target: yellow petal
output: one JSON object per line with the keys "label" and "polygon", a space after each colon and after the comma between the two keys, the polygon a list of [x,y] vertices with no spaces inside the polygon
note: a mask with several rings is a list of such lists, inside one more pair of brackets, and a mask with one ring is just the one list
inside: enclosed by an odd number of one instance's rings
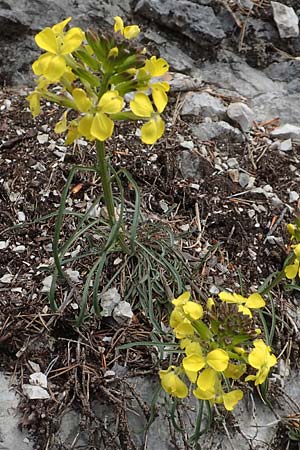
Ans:
{"label": "yellow petal", "polygon": [[211,367],[216,371],[220,372],[225,370],[227,368],[229,360],[229,356],[228,356],[227,352],[222,349],[215,349],[207,354],[207,364]]}
{"label": "yellow petal", "polygon": [[80,134],[88,139],[91,139],[92,137],[91,132],[91,128],[94,116],[90,114],[86,114],[88,115],[83,116],[79,122],[78,126],[78,130]]}
{"label": "yellow petal", "polygon": [[175,335],[177,339],[182,339],[189,336],[193,336],[194,332],[194,329],[190,322],[186,320],[186,321],[179,324],[174,330]]}
{"label": "yellow petal", "polygon": [[185,304],[189,301],[191,295],[189,291],[186,291],[178,297],[172,300],[172,305],[173,303],[176,307],[181,306]]}
{"label": "yellow petal", "polygon": [[153,100],[158,112],[161,113],[163,112],[168,102],[168,97],[165,91],[158,87],[154,85],[152,85],[152,96]]}
{"label": "yellow petal", "polygon": [[63,55],[71,53],[80,47],[80,46],[84,39],[84,34],[82,30],[78,27],[77,27],[70,29],[65,35],[63,39],[63,43],[60,49],[60,53]]}
{"label": "yellow petal", "polygon": [[201,357],[202,355],[202,349],[199,342],[195,342],[189,341],[185,346],[185,352],[187,356],[191,355],[192,354],[199,354]]}
{"label": "yellow petal", "polygon": [[151,102],[147,95],[143,93],[137,93],[134,98],[134,100],[130,101],[130,108],[135,115],[139,117],[151,117],[151,116],[153,112],[153,107]]}
{"label": "yellow petal", "polygon": [[63,57],[61,56],[53,56],[49,62],[49,63],[46,69],[43,74],[48,80],[53,81],[58,81],[67,69],[66,63]]}
{"label": "yellow petal", "polygon": [[57,54],[58,50],[58,48],[56,36],[54,32],[51,28],[47,27],[36,35],[35,37],[35,41],[38,46],[44,50],[45,50],[53,54]]}
{"label": "yellow petal", "polygon": [[240,378],[246,371],[246,364],[235,364],[229,363],[228,366],[224,372],[224,374],[226,378],[230,378],[236,380]]}
{"label": "yellow petal", "polygon": [[109,91],[105,93],[104,93],[100,99],[99,103],[98,101],[98,106],[101,112],[109,114],[112,114],[120,112],[123,108],[124,102],[123,98],[119,95],[117,91]]}
{"label": "yellow petal", "polygon": [[173,328],[177,327],[180,323],[182,323],[184,319],[184,315],[183,315],[182,311],[176,308],[171,312],[171,313],[169,321],[171,327]]}
{"label": "yellow petal", "polygon": [[126,26],[123,31],[123,34],[126,39],[132,39],[136,37],[140,32],[140,28],[136,25],[132,25],[130,26]]}
{"label": "yellow petal", "polygon": [[54,129],[55,133],[59,134],[64,133],[67,129],[68,128],[67,121],[67,110],[63,115],[61,120],[57,122]]}
{"label": "yellow petal", "polygon": [[261,308],[265,306],[265,302],[261,295],[257,293],[254,293],[249,296],[245,304],[246,307],[251,308]]}
{"label": "yellow petal", "polygon": [[203,315],[203,309],[201,305],[191,301],[189,301],[183,306],[183,310],[185,314],[189,315],[191,319],[196,320],[200,319]]}
{"label": "yellow petal", "polygon": [[124,25],[122,18],[118,16],[115,16],[114,19],[115,23],[114,24],[114,32],[119,32],[119,30],[122,34],[123,33]]}
{"label": "yellow petal", "polygon": [[197,385],[200,389],[205,390],[211,391],[211,392],[215,390],[216,377],[216,373],[213,369],[207,368],[202,371],[198,377],[197,381]]}
{"label": "yellow petal", "polygon": [[192,383],[195,383],[197,379],[198,375],[198,374],[197,370],[196,372],[185,370],[185,373],[186,375]]}
{"label": "yellow petal", "polygon": [[296,260],[294,264],[286,266],[284,270],[285,274],[288,279],[292,279],[296,278],[297,274],[298,274],[299,266],[299,262]]}
{"label": "yellow petal", "polygon": [[100,141],[104,141],[110,137],[112,136],[113,131],[114,127],[114,123],[108,116],[101,112],[97,112],[92,122],[91,131],[92,136]]}
{"label": "yellow petal", "polygon": [[213,307],[214,305],[215,307],[215,302],[213,298],[211,297],[207,299],[207,301],[206,306],[209,311],[211,311]]}
{"label": "yellow petal", "polygon": [[70,124],[69,127],[66,138],[65,142],[67,146],[68,145],[72,144],[75,140],[81,136],[80,132],[79,132],[77,124]]}
{"label": "yellow petal", "polygon": [[252,314],[250,310],[250,309],[242,305],[239,305],[238,308],[238,312],[242,313],[243,315],[247,315],[251,318],[252,318]]}
{"label": "yellow petal", "polygon": [[193,393],[195,397],[201,400],[210,400],[214,399],[215,395],[215,391],[214,390],[210,391],[206,390],[203,390],[198,387],[194,390],[193,389]]}
{"label": "yellow petal", "polygon": [[162,369],[159,373],[160,378],[163,389],[169,394],[179,398],[183,398],[187,396],[188,394],[188,389],[187,387],[184,383],[173,371],[167,371],[169,370],[163,371]]}
{"label": "yellow petal", "polygon": [[300,260],[300,244],[297,244],[294,248],[293,250],[298,260]]}
{"label": "yellow petal", "polygon": [[165,129],[164,121],[162,120],[160,116],[155,116],[142,126],[141,131],[141,140],[146,144],[151,145],[155,143],[163,134]]}
{"label": "yellow petal", "polygon": [[87,112],[91,107],[92,103],[90,99],[88,97],[86,93],[83,89],[79,88],[75,88],[72,92],[72,95],[74,99],[75,103],[77,107],[80,112]]}
{"label": "yellow petal", "polygon": [[197,354],[193,354],[184,358],[182,362],[184,369],[185,370],[189,371],[196,372],[200,370],[204,367],[205,363],[205,360],[201,355]]}
{"label": "yellow petal", "polygon": [[50,63],[53,58],[53,55],[50,53],[43,53],[32,65],[32,67],[34,74],[39,76],[44,74],[44,73],[47,69]]}
{"label": "yellow petal", "polygon": [[168,64],[163,58],[158,58],[157,60],[156,56],[152,56],[151,58],[146,61],[144,69],[145,69],[147,73],[149,73],[152,77],[156,77],[164,75],[169,69],[169,65]]}
{"label": "yellow petal", "polygon": [[37,92],[33,92],[26,97],[26,98],[29,103],[30,109],[33,117],[36,117],[40,112],[40,94],[37,93]]}
{"label": "yellow petal", "polygon": [[224,291],[218,294],[220,299],[228,303],[234,303],[238,304],[245,303],[247,299],[244,297],[238,294],[234,293],[232,294]]}
{"label": "yellow petal", "polygon": [[226,409],[226,410],[231,411],[233,410],[236,405],[243,397],[243,392],[240,390],[233,390],[233,391],[223,394],[223,402]]}
{"label": "yellow petal", "polygon": [[51,28],[56,35],[60,35],[62,34],[65,27],[71,20],[73,18],[69,17],[68,18],[61,22],[57,24],[56,24]]}

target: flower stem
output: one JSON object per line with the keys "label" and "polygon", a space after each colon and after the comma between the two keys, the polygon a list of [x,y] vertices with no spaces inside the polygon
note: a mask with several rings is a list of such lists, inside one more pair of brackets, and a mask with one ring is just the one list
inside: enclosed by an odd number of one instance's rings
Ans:
{"label": "flower stem", "polygon": [[98,163],[97,170],[100,176],[104,195],[104,199],[105,205],[107,209],[110,225],[114,224],[116,220],[115,214],[114,203],[110,178],[109,170],[105,155],[105,151],[104,142],[96,140],[97,159]]}

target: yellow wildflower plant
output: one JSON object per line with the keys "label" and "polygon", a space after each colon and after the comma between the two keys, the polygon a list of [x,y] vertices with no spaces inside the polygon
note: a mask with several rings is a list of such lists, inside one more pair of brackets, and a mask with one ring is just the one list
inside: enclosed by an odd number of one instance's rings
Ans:
{"label": "yellow wildflower plant", "polygon": [[298,244],[294,246],[293,250],[295,257],[293,263],[288,265],[284,268],[284,271],[287,278],[292,280],[296,278],[297,276],[300,277],[300,244]]}
{"label": "yellow wildflower plant", "polygon": [[[257,339],[258,334],[261,333],[251,315],[245,313],[244,308],[253,310],[261,308],[266,304],[260,294],[252,294],[247,298],[237,294],[222,291],[219,295],[221,303],[210,297],[206,303],[206,312],[200,304],[191,300],[191,292],[185,292],[172,300],[174,308],[170,316],[170,324],[176,337],[179,341],[180,353],[184,353],[181,363],[177,370],[193,386],[192,393],[199,400],[207,400],[212,404],[222,404],[226,410],[231,411],[243,397],[242,389],[234,389],[234,383],[252,381],[257,385],[263,383],[267,377],[271,368],[276,364],[276,358],[271,352],[270,347],[266,345],[262,339]],[[174,366],[172,366],[165,372],[173,374],[170,379],[166,378],[162,384],[163,389],[167,392],[176,391],[178,379],[174,377]],[[246,375],[249,368],[258,370],[255,375]],[[236,329],[232,328],[234,323]]]}

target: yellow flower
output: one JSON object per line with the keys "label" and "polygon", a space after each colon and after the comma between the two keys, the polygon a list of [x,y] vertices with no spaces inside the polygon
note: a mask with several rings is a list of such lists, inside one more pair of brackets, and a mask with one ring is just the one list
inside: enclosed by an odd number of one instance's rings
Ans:
{"label": "yellow flower", "polygon": [[169,66],[167,62],[162,58],[158,58],[155,56],[153,56],[145,62],[145,66],[143,68],[144,71],[152,77],[161,77],[167,73],[169,69]]}
{"label": "yellow flower", "polygon": [[229,411],[232,411],[236,405],[243,397],[243,393],[241,390],[237,389],[227,393],[223,393],[222,397],[222,401],[224,404],[225,409]]}
{"label": "yellow flower", "polygon": [[183,359],[182,363],[185,370],[196,372],[200,371],[206,364],[217,372],[221,372],[225,370],[228,366],[229,358],[227,352],[222,349],[216,349],[208,353],[206,357],[203,357],[202,354],[191,354]]}
{"label": "yellow flower", "polygon": [[228,303],[233,303],[238,304],[238,311],[245,315],[252,317],[252,313],[251,313],[250,309],[256,309],[261,308],[265,306],[265,302],[261,295],[257,293],[251,294],[247,299],[241,295],[234,293],[233,294],[224,291],[218,294],[220,299]]}
{"label": "yellow flower", "polygon": [[166,370],[160,370],[159,374],[161,381],[162,386],[165,391],[170,395],[180,398],[185,398],[188,394],[188,389],[184,382],[176,375],[172,369],[172,367],[170,367]]}
{"label": "yellow flower", "polygon": [[124,23],[121,17],[118,16],[114,17],[115,22],[114,25],[114,32],[120,32],[125,38],[126,39],[130,39],[134,38],[140,33],[140,29],[137,25],[133,25],[124,27]]}
{"label": "yellow flower", "polygon": [[[80,134],[90,140],[97,139],[100,141],[104,141],[113,135],[114,123],[112,119],[110,119],[109,114],[115,114],[121,111],[124,105],[124,101],[117,91],[108,91],[102,95],[96,107],[96,113],[89,112],[79,121],[78,128]],[[77,104],[79,110],[87,111],[86,110],[89,104],[89,100],[81,89],[75,89],[76,93],[74,99]]]}
{"label": "yellow flower", "polygon": [[58,81],[67,70],[67,66],[65,56],[71,53],[80,47],[84,39],[84,33],[79,27],[72,28],[68,31],[64,33],[64,27],[71,21],[71,16],[65,20],[55,25],[51,28],[47,27],[35,36],[35,40],[37,45],[47,52],[43,54],[33,63],[32,67],[35,74],[39,76],[42,75],[51,81]]}
{"label": "yellow flower", "polygon": [[298,275],[300,278],[300,244],[297,244],[293,249],[294,252],[296,257],[293,263],[293,264],[286,266],[284,270],[285,274],[288,279],[293,279],[297,277]]}
{"label": "yellow flower", "polygon": [[261,384],[265,381],[267,377],[271,367],[275,365],[277,361],[275,355],[271,354],[271,350],[269,346],[266,345],[262,339],[258,339],[254,341],[254,348],[249,354],[248,358],[248,362],[253,368],[258,369],[256,375],[250,375],[246,377],[245,381],[251,381],[249,380],[255,381],[255,385]]}

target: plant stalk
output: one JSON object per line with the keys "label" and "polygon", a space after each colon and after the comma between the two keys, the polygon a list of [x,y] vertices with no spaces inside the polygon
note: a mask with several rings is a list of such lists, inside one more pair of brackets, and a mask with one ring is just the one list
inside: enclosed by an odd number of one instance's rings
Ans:
{"label": "plant stalk", "polygon": [[96,141],[97,159],[97,170],[100,176],[103,190],[104,198],[105,205],[107,209],[109,220],[111,227],[115,223],[116,219],[115,214],[114,203],[111,184],[109,170],[105,155],[105,149],[104,142],[98,140]]}

